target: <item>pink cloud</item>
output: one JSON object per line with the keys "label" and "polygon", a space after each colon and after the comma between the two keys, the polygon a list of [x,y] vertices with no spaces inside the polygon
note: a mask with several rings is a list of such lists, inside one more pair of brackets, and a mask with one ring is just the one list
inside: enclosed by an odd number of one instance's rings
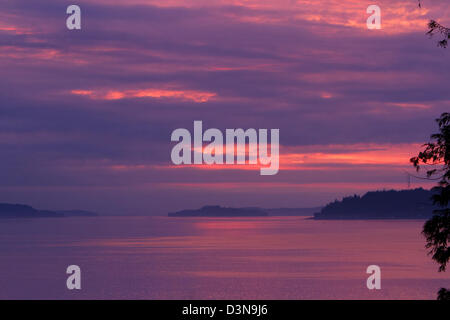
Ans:
{"label": "pink cloud", "polygon": [[72,90],[70,94],[86,96],[92,99],[113,100],[118,100],[128,98],[149,98],[158,99],[167,98],[181,100],[188,100],[200,103],[206,102],[217,96],[217,94],[212,92],[189,90],[163,89],[144,89],[140,90]]}

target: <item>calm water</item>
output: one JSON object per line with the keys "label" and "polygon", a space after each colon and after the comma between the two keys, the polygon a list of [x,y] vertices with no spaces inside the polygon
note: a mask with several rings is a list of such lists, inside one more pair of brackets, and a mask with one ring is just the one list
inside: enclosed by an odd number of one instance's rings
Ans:
{"label": "calm water", "polygon": [[[420,231],[423,221],[314,221],[296,217],[236,219],[196,218],[101,217],[91,218],[38,219],[34,220],[0,220],[0,299],[20,298],[39,299],[46,298],[71,299],[305,299],[434,299],[440,286],[450,287],[450,274],[437,273],[437,266],[427,257]],[[80,265],[82,272],[82,290],[74,292],[66,289],[66,267],[72,264]],[[366,267],[373,263],[382,268],[382,289],[369,291],[366,287]]]}

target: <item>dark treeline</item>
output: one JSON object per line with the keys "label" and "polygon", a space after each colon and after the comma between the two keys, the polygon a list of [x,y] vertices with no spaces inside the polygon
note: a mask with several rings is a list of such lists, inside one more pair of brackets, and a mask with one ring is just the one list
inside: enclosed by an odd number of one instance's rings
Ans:
{"label": "dark treeline", "polygon": [[387,191],[379,191],[369,192],[361,196],[356,195],[344,198],[340,201],[337,200],[325,206],[320,212],[315,214],[314,219],[423,219],[430,218],[435,207],[432,203],[431,198],[433,191],[425,190],[419,187],[418,189],[397,191],[393,190]]}

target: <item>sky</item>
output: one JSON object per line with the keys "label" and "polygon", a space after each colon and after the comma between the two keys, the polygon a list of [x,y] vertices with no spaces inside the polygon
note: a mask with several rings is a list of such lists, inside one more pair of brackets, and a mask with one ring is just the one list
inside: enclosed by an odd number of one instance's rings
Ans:
{"label": "sky", "polygon": [[[85,209],[107,214],[159,214],[206,205],[280,207],[301,207],[320,206],[347,195],[362,194],[370,190],[408,188],[406,172],[415,173],[409,161],[437,128],[434,119],[450,108],[449,73],[449,49],[437,48],[435,40],[425,35],[429,18],[450,26],[450,7],[446,0],[424,1],[421,10],[415,0],[379,0],[375,1],[337,0],[306,1],[280,0],[166,0],[97,0],[69,2],[50,0],[1,0],[0,5],[0,202],[25,203],[40,209]],[[174,166],[169,156],[174,145],[170,140],[171,132],[179,127],[193,131],[193,120],[202,120],[204,128],[249,128],[280,129],[280,172],[272,176],[260,176],[258,166]],[[76,3],[82,11],[82,30],[67,30],[66,7]],[[375,3],[381,7],[382,30],[368,30],[366,7]],[[429,183],[413,178],[410,187],[430,187]]]}

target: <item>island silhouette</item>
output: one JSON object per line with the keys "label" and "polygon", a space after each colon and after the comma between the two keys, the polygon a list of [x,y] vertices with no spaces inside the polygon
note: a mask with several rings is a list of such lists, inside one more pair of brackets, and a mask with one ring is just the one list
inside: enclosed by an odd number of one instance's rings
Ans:
{"label": "island silhouette", "polygon": [[167,214],[170,217],[255,217],[278,216],[312,216],[316,211],[321,209],[321,207],[305,208],[271,208],[269,209],[257,207],[246,207],[238,208],[222,207],[218,205],[207,205],[199,209],[189,210],[184,210]]}
{"label": "island silhouette", "polygon": [[319,212],[314,214],[314,219],[319,220],[362,219],[426,219],[431,217],[435,208],[432,201],[433,190],[427,190],[420,188],[411,190],[399,190],[401,191],[392,190],[374,191],[368,192],[362,196],[357,195],[346,197],[339,201],[337,200],[328,204]]}
{"label": "island silhouette", "polygon": [[265,211],[259,208],[236,208],[222,207],[217,205],[215,206],[205,206],[199,209],[193,210],[184,210],[167,214],[170,217],[262,217],[270,215]]}
{"label": "island silhouette", "polygon": [[53,217],[51,218],[62,217],[88,217],[97,216],[98,214],[93,212],[81,210],[61,210],[57,211],[43,210],[39,210],[27,205],[22,204],[18,204],[0,203],[0,219],[3,218],[46,218]]}

